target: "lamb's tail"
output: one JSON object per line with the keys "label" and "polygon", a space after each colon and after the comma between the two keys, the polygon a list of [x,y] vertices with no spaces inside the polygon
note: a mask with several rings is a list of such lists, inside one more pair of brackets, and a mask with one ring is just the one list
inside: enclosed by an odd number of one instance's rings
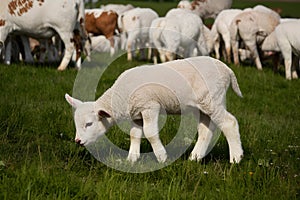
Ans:
{"label": "lamb's tail", "polygon": [[243,97],[242,93],[239,87],[237,79],[233,71],[231,69],[230,72],[231,86],[233,90],[238,96]]}

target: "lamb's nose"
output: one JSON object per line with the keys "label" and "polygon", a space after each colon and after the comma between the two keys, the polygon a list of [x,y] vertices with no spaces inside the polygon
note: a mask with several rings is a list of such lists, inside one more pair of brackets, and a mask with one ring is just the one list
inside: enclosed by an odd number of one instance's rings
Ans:
{"label": "lamb's nose", "polygon": [[81,140],[79,139],[75,139],[75,142],[80,145],[81,145]]}

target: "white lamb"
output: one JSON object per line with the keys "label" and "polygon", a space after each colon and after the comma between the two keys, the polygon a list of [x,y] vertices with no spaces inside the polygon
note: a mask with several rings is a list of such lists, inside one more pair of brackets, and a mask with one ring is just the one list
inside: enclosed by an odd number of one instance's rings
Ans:
{"label": "white lamb", "polygon": [[110,127],[123,120],[132,120],[132,127],[130,133],[130,146],[128,160],[134,162],[138,160],[140,156],[140,147],[141,139],[143,134],[150,142],[154,153],[159,162],[165,162],[167,158],[167,153],[159,137],[158,117],[161,112],[169,114],[179,114],[190,111],[196,114],[200,114],[200,118],[198,128],[198,140],[191,154],[190,160],[199,160],[203,158],[212,137],[217,127],[223,131],[229,145],[230,157],[230,163],[239,163],[243,155],[240,138],[238,122],[235,117],[226,110],[226,92],[230,85],[238,96],[242,96],[235,76],[232,70],[220,61],[209,57],[204,56],[200,57],[195,57],[149,66],[141,66],[130,69],[121,74],[110,89],[94,102],[82,102],[67,95],[65,97],[69,104],[75,108],[75,117],[76,135],[75,140],[79,145],[87,146],[97,141],[98,138],[107,132]]}
{"label": "white lamb", "polygon": [[[151,24],[154,19],[158,18],[158,14],[153,10],[149,8],[134,8],[118,16],[118,24],[119,28],[122,33],[122,41],[123,45],[122,46],[124,49],[124,44],[126,44],[127,54],[127,58],[130,62],[131,61],[133,56],[132,52],[140,47],[145,48],[147,43],[149,43],[149,28]],[[136,44],[139,43],[139,45]]]}
{"label": "white lamb", "polygon": [[279,23],[280,19],[273,14],[268,12],[251,10],[244,11],[236,16],[233,20],[230,26],[230,31],[232,51],[233,51],[234,62],[237,66],[239,64],[238,49],[238,42],[240,37],[248,50],[250,50],[252,57],[255,61],[257,69],[262,70],[262,65],[259,56],[257,46],[261,44],[267,35],[271,33]]}
{"label": "white lamb", "polygon": [[[285,22],[279,24],[276,28],[274,32],[273,32],[267,37],[262,45],[262,50],[265,51],[280,51],[284,59],[286,79],[291,80],[292,78],[297,80],[298,76],[296,70],[292,64],[293,64],[292,59],[292,54],[293,54],[299,58],[300,54],[300,38],[299,34],[300,30],[300,20],[293,20]],[[298,63],[294,63],[298,65],[300,64]]]}
{"label": "white lamb", "polygon": [[217,59],[220,59],[220,52],[219,54],[221,40],[223,40],[224,41],[226,53],[224,57],[225,57],[225,61],[230,62],[231,60],[231,52],[230,29],[230,25],[232,21],[236,16],[242,12],[242,10],[238,9],[228,9],[221,11],[216,18],[211,30],[212,38],[213,36],[214,45],[214,49],[216,56]]}

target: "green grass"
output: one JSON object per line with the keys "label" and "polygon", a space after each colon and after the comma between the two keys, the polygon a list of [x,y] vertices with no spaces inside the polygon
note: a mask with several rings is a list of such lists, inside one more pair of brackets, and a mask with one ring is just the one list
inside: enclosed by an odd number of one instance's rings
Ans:
{"label": "green grass", "polygon": [[[275,74],[271,71],[271,67],[265,67],[261,73],[252,66],[230,66],[236,73],[244,98],[239,98],[230,89],[228,93],[228,110],[236,116],[239,122],[242,142],[245,153],[244,157],[240,164],[234,165],[229,164],[228,146],[222,135],[212,152],[200,163],[188,161],[188,157],[192,148],[171,165],[153,172],[138,174],[122,172],[110,168],[98,161],[84,148],[77,146],[74,141],[75,131],[71,107],[65,102],[64,93],[72,94],[74,84],[78,72],[72,69],[60,73],[53,67],[41,67],[19,64],[8,66],[0,65],[0,199],[135,199],[271,199],[299,199],[300,195],[300,111],[299,107],[300,97],[300,80],[287,81],[282,74]],[[124,70],[142,63],[138,61],[128,63],[123,55],[107,69],[98,86],[96,93],[97,97],[112,84],[116,77]],[[128,135],[115,127],[107,135],[115,144],[124,149],[129,149]],[[166,145],[171,139],[178,126],[178,117],[168,117],[166,126],[161,133],[162,140]],[[151,151],[149,144],[145,139],[142,143],[142,152]],[[164,12],[171,3],[167,3],[166,7],[160,6],[160,12]]]}

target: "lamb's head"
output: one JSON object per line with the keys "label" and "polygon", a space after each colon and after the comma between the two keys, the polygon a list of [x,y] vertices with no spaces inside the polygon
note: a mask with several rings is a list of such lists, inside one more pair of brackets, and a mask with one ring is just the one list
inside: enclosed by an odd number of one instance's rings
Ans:
{"label": "lamb's head", "polygon": [[68,103],[75,109],[74,118],[76,130],[75,142],[83,146],[86,146],[93,143],[97,141],[99,137],[106,133],[112,124],[112,120],[109,114],[103,110],[95,110],[95,102],[83,102],[70,96],[66,93],[65,97]]}

